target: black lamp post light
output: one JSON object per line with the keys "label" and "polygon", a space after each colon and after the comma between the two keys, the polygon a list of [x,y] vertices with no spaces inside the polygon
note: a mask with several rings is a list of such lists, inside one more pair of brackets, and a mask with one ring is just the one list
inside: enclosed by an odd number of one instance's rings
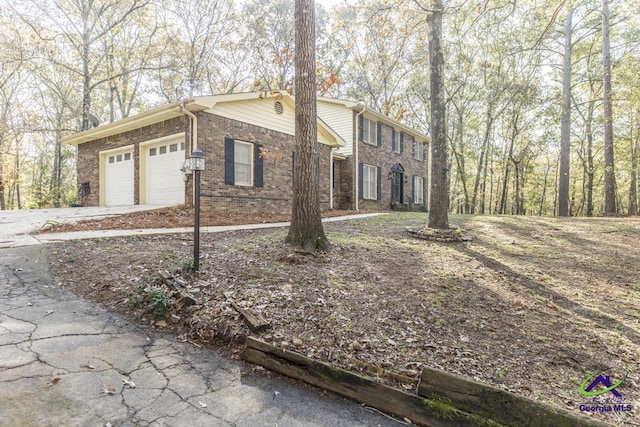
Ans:
{"label": "black lamp post light", "polygon": [[195,188],[194,201],[194,247],[194,271],[199,272],[199,254],[200,212],[200,191],[201,187],[200,178],[200,172],[206,170],[206,157],[202,150],[195,148],[189,158],[189,167],[194,174],[194,184]]}

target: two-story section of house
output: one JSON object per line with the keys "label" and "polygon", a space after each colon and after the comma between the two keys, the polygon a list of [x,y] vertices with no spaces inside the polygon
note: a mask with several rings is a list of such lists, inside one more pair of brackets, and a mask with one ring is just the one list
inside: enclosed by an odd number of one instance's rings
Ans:
{"label": "two-story section of house", "polygon": [[338,209],[373,210],[426,210],[428,202],[428,151],[429,137],[413,129],[358,103],[328,98],[318,98],[318,116],[334,130],[346,143],[344,147],[332,150],[332,196],[333,208]]}

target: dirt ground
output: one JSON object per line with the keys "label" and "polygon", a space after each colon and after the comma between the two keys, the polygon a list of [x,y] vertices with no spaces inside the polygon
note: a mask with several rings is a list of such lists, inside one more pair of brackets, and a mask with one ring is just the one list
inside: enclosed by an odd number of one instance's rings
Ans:
{"label": "dirt ground", "polygon": [[[474,240],[462,243],[442,243],[415,239],[406,233],[406,227],[421,227],[428,217],[423,213],[397,213],[364,219],[327,223],[324,227],[333,249],[316,257],[300,254],[283,244],[286,228],[202,235],[201,239],[201,272],[194,277],[188,272],[192,265],[192,234],[74,241],[50,246],[51,270],[59,285],[147,327],[165,329],[196,345],[225,344],[233,358],[249,331],[231,303],[260,314],[271,323],[271,328],[254,334],[274,343],[406,389],[415,388],[421,367],[426,365],[471,378],[578,413],[580,404],[593,402],[579,393],[582,382],[591,374],[605,372],[614,380],[625,379],[619,390],[625,403],[633,404],[631,412],[585,413],[616,425],[640,425],[640,220],[629,218],[564,219],[528,217],[453,216],[450,222],[463,227]],[[161,271],[171,271],[197,303],[191,307],[178,300],[160,276]],[[144,226],[139,213],[102,222],[104,228],[118,228],[114,221]],[[176,214],[166,214],[166,223],[181,227]],[[251,222],[276,220],[251,216]],[[228,216],[238,223],[246,218]]]}

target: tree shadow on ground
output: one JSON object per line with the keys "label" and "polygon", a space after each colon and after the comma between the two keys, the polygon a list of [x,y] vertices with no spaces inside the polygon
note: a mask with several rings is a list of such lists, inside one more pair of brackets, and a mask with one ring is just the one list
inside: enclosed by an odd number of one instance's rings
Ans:
{"label": "tree shadow on ground", "polygon": [[640,333],[634,329],[607,315],[583,306],[560,294],[550,289],[546,286],[526,276],[515,271],[503,263],[495,259],[481,253],[465,245],[455,245],[455,249],[464,254],[476,260],[485,266],[509,278],[513,279],[513,284],[519,286],[524,286],[534,293],[540,296],[548,299],[558,306],[579,315],[597,322],[600,327],[618,331],[635,344],[640,345]]}

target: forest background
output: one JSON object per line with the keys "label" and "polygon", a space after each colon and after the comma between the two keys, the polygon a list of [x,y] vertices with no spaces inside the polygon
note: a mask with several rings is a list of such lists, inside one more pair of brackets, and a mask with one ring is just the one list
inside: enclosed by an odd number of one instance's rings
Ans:
{"label": "forest background", "polygon": [[[615,213],[637,215],[636,181],[640,141],[640,17],[630,1],[614,0],[489,0],[483,1],[451,0],[444,2],[444,52],[451,211],[459,213],[557,215],[559,187],[568,185],[568,215],[589,216],[605,213],[605,171],[615,176]],[[162,104],[199,95],[294,88],[294,0],[209,0],[0,0],[0,209],[39,208],[76,203],[75,147],[61,145],[61,138],[99,123],[115,121]],[[317,66],[319,94],[358,102],[429,134],[428,0],[353,0],[340,3],[316,1]],[[605,118],[604,93],[603,17],[609,24],[612,114],[610,122]],[[612,123],[614,163],[605,163],[605,122]],[[562,133],[569,153],[568,170],[560,168]]]}

